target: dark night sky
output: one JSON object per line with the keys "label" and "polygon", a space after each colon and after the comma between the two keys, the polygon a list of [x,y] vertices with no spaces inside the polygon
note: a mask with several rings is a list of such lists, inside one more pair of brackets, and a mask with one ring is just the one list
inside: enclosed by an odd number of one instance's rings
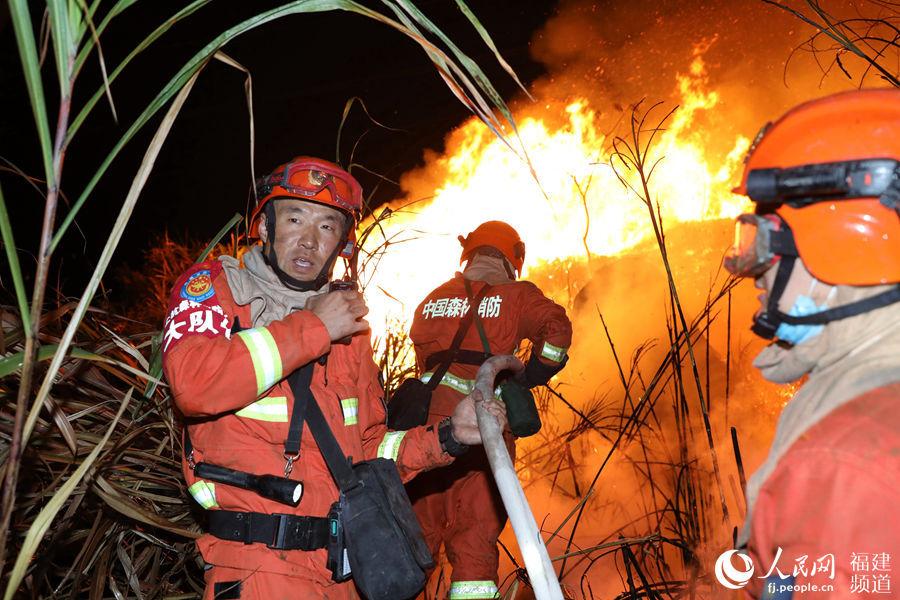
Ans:
{"label": "dark night sky", "polygon": [[[345,130],[342,152],[345,163],[354,140],[367,131],[354,160],[394,178],[419,164],[424,148],[440,148],[444,135],[470,115],[451,94],[418,46],[403,35],[359,15],[341,12],[287,17],[246,34],[225,47],[225,52],[249,69],[253,77],[257,176],[297,153],[334,158],[337,129],[346,100],[356,95],[363,98],[375,119],[405,132],[385,131],[370,125],[356,108]],[[215,61],[203,72],[168,138],[108,273],[124,263],[137,267],[153,233],[167,229],[177,238],[209,239],[234,212],[244,210],[249,184],[249,133],[242,73]],[[113,144],[177,68],[218,33],[248,17],[282,2],[218,0],[171,29],[111,85],[120,121],[115,124],[107,104],[98,104],[68,151],[62,179],[62,191],[74,200]],[[78,217],[81,233],[72,231],[55,256],[54,286],[76,295],[94,266],[149,140],[159,122],[158,116],[118,157]],[[5,2],[0,15],[0,155],[31,175],[43,176],[35,129]],[[554,11],[554,1],[480,0],[468,3],[526,85],[543,73],[529,55],[529,40]],[[417,0],[416,4],[482,67],[506,99],[516,95],[516,87],[451,0]],[[32,272],[43,207],[41,196],[12,173],[0,174],[25,272]],[[175,12],[184,2],[140,2],[115,20],[101,41],[109,70],[165,16]],[[101,83],[96,58],[92,57],[76,84],[75,105],[79,109]],[[51,57],[45,65],[45,90],[54,108],[48,117],[54,127],[57,87]],[[376,195],[376,202],[391,199],[397,190],[387,186]],[[377,179],[358,172],[365,189],[371,188]],[[4,261],[4,289],[10,290]],[[32,20],[39,22],[38,2]]]}

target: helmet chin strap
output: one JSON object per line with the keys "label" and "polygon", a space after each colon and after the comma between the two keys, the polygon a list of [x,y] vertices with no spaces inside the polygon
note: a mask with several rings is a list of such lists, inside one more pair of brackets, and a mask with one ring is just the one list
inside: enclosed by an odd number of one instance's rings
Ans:
{"label": "helmet chin strap", "polygon": [[343,246],[343,242],[338,244],[326,261],[316,278],[311,281],[302,281],[289,275],[278,266],[278,260],[274,246],[275,234],[275,215],[274,202],[269,202],[265,208],[267,237],[266,249],[263,254],[264,259],[282,283],[291,290],[303,292],[319,290],[329,282],[337,257]]}
{"label": "helmet chin strap", "polygon": [[796,259],[792,256],[783,256],[779,262],[778,269],[773,287],[769,295],[766,310],[754,318],[754,323],[750,330],[765,339],[774,339],[777,330],[781,323],[786,323],[792,325],[821,325],[865,313],[900,301],[900,285],[895,286],[877,295],[844,305],[802,317],[789,315],[779,310],[778,305],[792,273]]}

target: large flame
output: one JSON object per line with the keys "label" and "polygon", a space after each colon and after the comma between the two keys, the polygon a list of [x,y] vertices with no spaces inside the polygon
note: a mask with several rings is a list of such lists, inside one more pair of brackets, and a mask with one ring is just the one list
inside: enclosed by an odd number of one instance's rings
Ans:
{"label": "large flame", "polygon": [[[564,104],[547,103],[539,110],[530,107],[517,115],[518,133],[508,137],[513,150],[473,118],[449,136],[447,153],[434,159],[426,170],[407,175],[402,182],[410,194],[406,200],[392,204],[393,213],[371,231],[364,250],[378,257],[369,261],[363,277],[375,340],[384,339],[386,323],[409,323],[413,311],[422,298],[459,268],[460,246],[456,236],[464,235],[486,220],[504,220],[517,229],[527,246],[525,277],[552,261],[618,254],[654,234],[645,205],[619,181],[616,171],[634,185],[639,185],[622,162],[612,158],[612,136],[599,130],[598,114],[584,98]],[[681,101],[653,146],[647,164],[663,159],[653,173],[651,191],[666,224],[736,216],[744,206],[743,199],[729,192],[739,175],[740,161],[750,142],[740,135],[729,144],[731,151],[716,160],[705,151],[706,134],[691,127],[698,115],[715,107],[720,97],[708,89],[701,47],[686,72],[676,78]],[[625,112],[622,127],[629,127],[630,115]],[[435,186],[435,172],[441,180]],[[362,228],[372,226],[371,218]]]}

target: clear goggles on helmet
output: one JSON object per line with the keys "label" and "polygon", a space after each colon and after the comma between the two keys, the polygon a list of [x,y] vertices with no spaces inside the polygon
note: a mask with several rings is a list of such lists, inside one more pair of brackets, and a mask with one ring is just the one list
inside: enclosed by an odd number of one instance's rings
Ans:
{"label": "clear goggles on helmet", "polygon": [[759,277],[780,259],[783,255],[798,256],[792,233],[786,223],[775,213],[762,215],[752,214],[742,214],[736,219],[735,240],[723,263],[726,270],[738,277]]}
{"label": "clear goggles on helmet", "polygon": [[262,198],[276,191],[275,188],[281,188],[289,194],[313,198],[325,190],[329,190],[334,203],[339,207],[355,215],[360,212],[362,201],[362,191],[360,185],[344,171],[314,161],[298,161],[286,164],[283,169],[257,181],[257,196]]}

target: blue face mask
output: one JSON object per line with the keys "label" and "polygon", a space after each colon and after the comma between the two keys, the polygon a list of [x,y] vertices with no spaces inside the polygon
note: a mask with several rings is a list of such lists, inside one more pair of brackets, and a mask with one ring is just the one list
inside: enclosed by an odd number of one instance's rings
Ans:
{"label": "blue face mask", "polygon": [[[797,345],[817,336],[823,331],[825,325],[815,325],[805,324],[795,325],[782,322],[776,330],[775,335],[779,340]],[[791,316],[803,317],[825,311],[828,307],[828,303],[837,289],[833,287],[826,301],[821,305],[816,305],[815,301],[808,295],[798,295],[794,303],[787,314]],[[814,281],[809,291],[810,294],[817,283]]]}

